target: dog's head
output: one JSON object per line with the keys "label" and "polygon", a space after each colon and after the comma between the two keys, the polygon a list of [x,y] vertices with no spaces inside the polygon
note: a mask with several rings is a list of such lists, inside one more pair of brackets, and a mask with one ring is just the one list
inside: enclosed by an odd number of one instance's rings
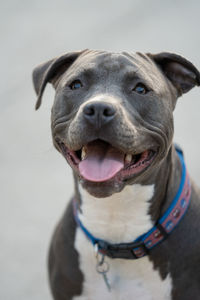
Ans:
{"label": "dog's head", "polygon": [[56,92],[54,104],[52,110],[52,132],[54,145],[64,156],[83,185],[90,193],[97,197],[105,197],[121,190],[127,184],[138,182],[151,175],[154,170],[166,156],[171,146],[173,134],[173,111],[178,97],[187,92],[196,85],[200,85],[200,74],[194,65],[179,55],[168,53],[153,54],[129,53],[113,53],[102,51],[94,51],[84,50],[84,51],[68,53],[38,66],[33,73],[33,80],[38,99],[36,105],[36,110],[40,106],[43,92],[47,83],[50,82],[54,85]]}

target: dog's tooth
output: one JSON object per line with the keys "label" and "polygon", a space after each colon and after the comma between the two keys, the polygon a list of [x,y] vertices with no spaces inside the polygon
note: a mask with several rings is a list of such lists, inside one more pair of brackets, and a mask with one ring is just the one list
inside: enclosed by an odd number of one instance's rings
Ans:
{"label": "dog's tooth", "polygon": [[82,161],[86,156],[86,150],[84,146],[82,149],[81,156]]}
{"label": "dog's tooth", "polygon": [[130,163],[132,160],[132,155],[130,154],[126,154],[125,158],[125,162]]}

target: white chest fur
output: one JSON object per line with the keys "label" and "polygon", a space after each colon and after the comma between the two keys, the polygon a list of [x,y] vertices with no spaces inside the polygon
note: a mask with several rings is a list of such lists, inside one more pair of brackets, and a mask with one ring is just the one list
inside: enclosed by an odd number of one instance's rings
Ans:
{"label": "white chest fur", "polygon": [[[79,254],[79,258],[80,268],[84,275],[83,292],[81,296],[76,297],[72,300],[123,300],[127,299],[150,300],[169,300],[171,292],[171,281],[169,276],[163,281],[160,276],[158,271],[154,270],[152,262],[146,257],[137,260],[105,259],[109,264],[110,268],[108,276],[112,289],[111,293],[107,290],[104,282],[102,276],[96,272],[96,261],[92,244],[86,238],[82,231],[78,228],[76,233],[75,246]],[[149,207],[149,201],[152,197],[154,192],[154,186],[142,186],[138,184],[131,186],[127,186],[120,194],[115,194],[110,197],[102,199],[95,198],[80,188],[82,199],[82,213],[79,217],[83,223],[92,234],[97,237],[113,243],[130,242],[143,233],[149,230],[153,225],[148,211]]]}

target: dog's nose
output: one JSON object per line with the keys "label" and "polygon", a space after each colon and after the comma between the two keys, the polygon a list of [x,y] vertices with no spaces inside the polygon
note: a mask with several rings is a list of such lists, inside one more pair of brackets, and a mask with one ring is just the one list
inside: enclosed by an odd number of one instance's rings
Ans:
{"label": "dog's nose", "polygon": [[115,116],[116,112],[116,109],[112,104],[103,102],[93,102],[85,105],[85,106],[83,109],[84,118],[91,124],[95,126],[96,129],[98,129],[102,127],[104,125],[112,121]]}

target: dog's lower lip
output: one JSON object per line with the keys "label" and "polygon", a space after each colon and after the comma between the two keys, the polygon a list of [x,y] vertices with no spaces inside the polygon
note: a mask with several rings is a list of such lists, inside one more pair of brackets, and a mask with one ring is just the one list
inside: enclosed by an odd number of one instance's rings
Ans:
{"label": "dog's lower lip", "polygon": [[[124,166],[118,173],[114,175],[111,179],[103,181],[101,182],[106,182],[110,180],[115,181],[113,180],[120,181],[127,180],[128,178],[138,174],[145,170],[150,166],[157,154],[156,150],[149,149],[137,154],[133,155],[132,156],[132,161],[130,162],[124,162]],[[79,169],[79,164],[83,158],[82,155],[82,149],[88,147],[84,146],[80,150],[74,151],[69,149],[64,142],[63,142],[56,138],[56,142],[59,147],[59,148],[66,159],[70,165],[79,175],[83,179],[87,181],[91,181],[92,182],[91,180],[86,180],[88,179],[83,177],[85,176],[81,176]],[[125,159],[125,158],[127,154],[124,154],[124,161]]]}

